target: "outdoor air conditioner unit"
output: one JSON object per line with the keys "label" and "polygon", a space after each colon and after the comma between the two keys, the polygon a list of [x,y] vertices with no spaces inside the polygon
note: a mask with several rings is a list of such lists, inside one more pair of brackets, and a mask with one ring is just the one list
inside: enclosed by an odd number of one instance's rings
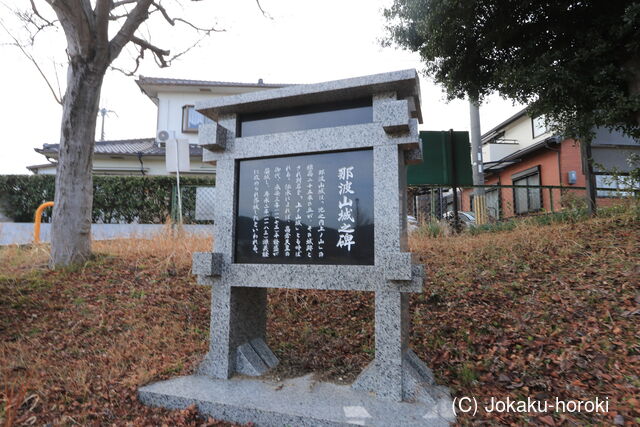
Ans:
{"label": "outdoor air conditioner unit", "polygon": [[166,146],[166,142],[170,139],[175,139],[175,132],[171,131],[163,130],[158,130],[156,138],[156,142],[158,146],[162,147]]}

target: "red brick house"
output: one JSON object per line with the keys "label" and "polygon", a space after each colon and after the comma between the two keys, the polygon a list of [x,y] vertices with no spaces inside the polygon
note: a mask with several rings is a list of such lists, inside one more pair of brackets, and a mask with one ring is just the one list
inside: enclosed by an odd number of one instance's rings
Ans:
{"label": "red brick house", "polygon": [[[523,110],[483,135],[483,148],[485,181],[486,185],[499,185],[562,186],[568,189],[512,188],[490,189],[486,191],[486,204],[489,216],[493,219],[497,219],[540,212],[558,211],[569,198],[584,198],[585,190],[570,190],[570,188],[585,186],[585,177],[583,173],[579,142],[554,135],[544,126],[544,119],[532,118]],[[592,146],[593,156],[596,163],[595,169],[597,187],[616,189],[617,185],[608,171],[615,170],[618,174],[630,170],[627,160],[632,153],[640,153],[640,144],[618,133],[612,133],[605,130],[597,130]],[[466,189],[462,192],[461,209],[467,211],[473,211],[473,189]],[[598,206],[609,204],[613,197],[620,194],[614,191],[599,190]]]}

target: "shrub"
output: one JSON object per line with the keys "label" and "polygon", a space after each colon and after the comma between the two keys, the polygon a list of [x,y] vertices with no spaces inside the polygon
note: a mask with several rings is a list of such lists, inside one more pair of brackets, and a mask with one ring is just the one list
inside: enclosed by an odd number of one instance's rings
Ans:
{"label": "shrub", "polygon": [[470,226],[467,230],[469,234],[473,235],[477,235],[483,233],[490,233],[506,231],[512,231],[515,227],[515,221],[511,220],[496,222],[480,225],[474,225]]}
{"label": "shrub", "polygon": [[[5,175],[0,177],[0,207],[4,213],[15,221],[22,222],[31,222],[37,207],[44,202],[53,200],[55,189],[54,176],[50,175]],[[49,222],[51,213],[50,209],[43,212],[43,221]]]}
{"label": "shrub", "polygon": [[[141,177],[119,176],[93,176],[94,189],[92,219],[93,223],[164,223],[167,217],[171,216],[173,188],[176,179],[169,176],[149,176]],[[8,217],[17,222],[31,222],[36,208],[42,203],[53,200],[55,191],[55,175],[5,175],[0,177],[0,207]],[[181,177],[181,185],[214,185],[214,179],[201,177]],[[43,216],[43,222],[50,222],[51,210],[46,210]],[[183,203],[188,206],[195,205],[195,200],[186,199]]]}
{"label": "shrub", "polygon": [[445,220],[441,220],[432,219],[421,224],[419,228],[414,231],[415,234],[420,237],[428,237],[433,238],[438,237],[447,236],[452,234],[451,228]]}

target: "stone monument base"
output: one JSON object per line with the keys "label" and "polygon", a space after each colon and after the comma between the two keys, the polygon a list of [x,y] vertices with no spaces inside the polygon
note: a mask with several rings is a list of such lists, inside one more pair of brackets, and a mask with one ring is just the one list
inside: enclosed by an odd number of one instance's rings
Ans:
{"label": "stone monument base", "polygon": [[455,420],[450,395],[445,387],[424,383],[422,392],[416,395],[427,397],[423,401],[399,402],[377,398],[373,393],[355,389],[350,386],[316,381],[310,375],[282,381],[237,377],[228,380],[214,379],[203,376],[187,376],[150,384],[139,389],[139,398],[144,404],[172,409],[183,409],[195,404],[200,413],[218,419],[242,424],[253,423],[257,426],[332,426],[355,425],[378,426],[448,426]]}

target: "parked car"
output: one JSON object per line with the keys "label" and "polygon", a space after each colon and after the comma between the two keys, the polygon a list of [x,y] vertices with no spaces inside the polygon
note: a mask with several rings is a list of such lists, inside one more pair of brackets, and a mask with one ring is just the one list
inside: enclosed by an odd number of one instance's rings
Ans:
{"label": "parked car", "polygon": [[[461,225],[464,227],[468,227],[476,224],[475,214],[472,212],[458,211],[459,220]],[[443,215],[443,219],[449,223],[453,225],[454,219],[454,211],[448,211]]]}

